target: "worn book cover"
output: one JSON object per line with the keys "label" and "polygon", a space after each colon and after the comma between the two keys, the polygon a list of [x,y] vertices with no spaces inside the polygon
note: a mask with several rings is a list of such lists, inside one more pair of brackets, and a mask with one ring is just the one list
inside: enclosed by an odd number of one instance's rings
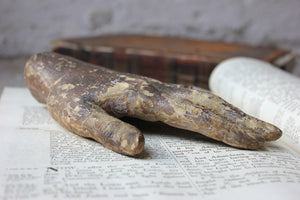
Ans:
{"label": "worn book cover", "polygon": [[[257,47],[246,45],[220,42],[206,41],[170,37],[139,35],[105,35],[94,37],[78,38],[57,40],[52,42],[52,50],[59,53],[72,56],[91,63],[104,66],[119,71],[133,73],[157,79],[164,82],[177,83],[191,85],[195,85],[204,88],[208,88],[208,79],[212,71],[218,63],[229,58],[239,56],[252,57],[272,63],[276,63],[278,59],[290,53],[284,50],[272,47]],[[281,66],[287,63],[280,63]]]}

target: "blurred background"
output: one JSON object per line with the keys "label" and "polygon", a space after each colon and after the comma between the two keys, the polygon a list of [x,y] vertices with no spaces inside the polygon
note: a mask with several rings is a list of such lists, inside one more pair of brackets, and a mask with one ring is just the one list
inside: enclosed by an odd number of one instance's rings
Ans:
{"label": "blurred background", "polygon": [[31,55],[40,52],[50,50],[50,40],[82,36],[91,36],[112,33],[144,33],[148,34],[176,36],[195,39],[234,42],[259,46],[275,46],[292,51],[297,57],[298,63],[292,72],[300,77],[299,57],[300,47],[300,0],[290,0],[286,1],[278,0],[225,0],[221,1],[193,0],[93,0],[86,1],[74,0],[54,0],[50,1],[30,0],[0,0],[0,81],[1,91],[4,86],[23,86],[23,68],[27,58]]}

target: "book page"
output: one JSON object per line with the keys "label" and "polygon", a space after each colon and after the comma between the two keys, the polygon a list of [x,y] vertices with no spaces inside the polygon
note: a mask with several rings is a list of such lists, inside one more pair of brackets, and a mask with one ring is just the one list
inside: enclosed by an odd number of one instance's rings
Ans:
{"label": "book page", "polygon": [[4,90],[0,103],[0,124],[1,128],[0,153],[0,199],[133,199],[231,199],[235,198],[250,199],[298,199],[300,194],[300,157],[289,148],[279,142],[268,143],[264,147],[257,151],[240,150],[212,140],[199,134],[173,128],[157,123],[145,123],[141,121],[129,121],[141,129],[145,136],[145,148],[141,155],[135,158],[115,153],[92,140],[80,137],[61,128],[50,116],[45,106],[36,102],[31,96],[27,89],[11,88]]}
{"label": "book page", "polygon": [[209,81],[209,86],[212,92],[241,109],[246,113],[268,122],[277,126],[283,131],[283,135],[281,139],[294,148],[300,154],[300,78],[274,67],[270,64],[250,58],[234,58],[225,61],[218,65],[213,71]]}

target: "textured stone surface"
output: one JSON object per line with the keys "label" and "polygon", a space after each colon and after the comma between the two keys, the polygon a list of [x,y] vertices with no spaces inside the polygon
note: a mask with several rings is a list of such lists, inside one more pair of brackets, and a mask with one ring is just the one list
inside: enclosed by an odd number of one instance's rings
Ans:
{"label": "textured stone surface", "polygon": [[29,55],[42,51],[49,50],[49,41],[58,38],[93,35],[108,33],[147,33],[180,36],[193,38],[228,41],[259,45],[273,45],[290,49],[298,49],[300,45],[300,0],[294,0],[285,1],[279,0],[233,0],[217,1],[195,0],[153,0],[149,1],[133,0],[116,0],[112,1],[98,0],[83,1],[75,0],[56,0],[50,1],[28,0],[0,0],[0,55],[6,56]]}

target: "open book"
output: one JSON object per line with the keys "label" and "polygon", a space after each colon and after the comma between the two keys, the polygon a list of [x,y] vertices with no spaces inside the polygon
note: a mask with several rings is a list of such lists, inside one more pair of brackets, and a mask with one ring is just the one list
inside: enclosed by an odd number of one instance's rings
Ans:
{"label": "open book", "polygon": [[300,78],[274,67],[270,64],[265,62],[250,58],[233,58],[219,64],[210,77],[209,85],[212,92],[251,115],[275,125],[279,127],[284,132],[281,140],[300,154]]}
{"label": "open book", "polygon": [[140,156],[136,158],[121,155],[111,151],[95,141],[78,136],[63,129],[50,117],[45,105],[38,103],[30,94],[28,89],[22,88],[5,88],[0,101],[0,125],[1,129],[0,150],[0,199],[114,199],[220,199],[224,200],[229,199],[299,199],[300,193],[300,155],[289,146],[281,141],[266,143],[263,148],[254,151],[237,149],[212,140],[199,134],[173,128],[158,123],[146,123],[139,121],[132,121],[144,134],[146,142],[144,150]]}

